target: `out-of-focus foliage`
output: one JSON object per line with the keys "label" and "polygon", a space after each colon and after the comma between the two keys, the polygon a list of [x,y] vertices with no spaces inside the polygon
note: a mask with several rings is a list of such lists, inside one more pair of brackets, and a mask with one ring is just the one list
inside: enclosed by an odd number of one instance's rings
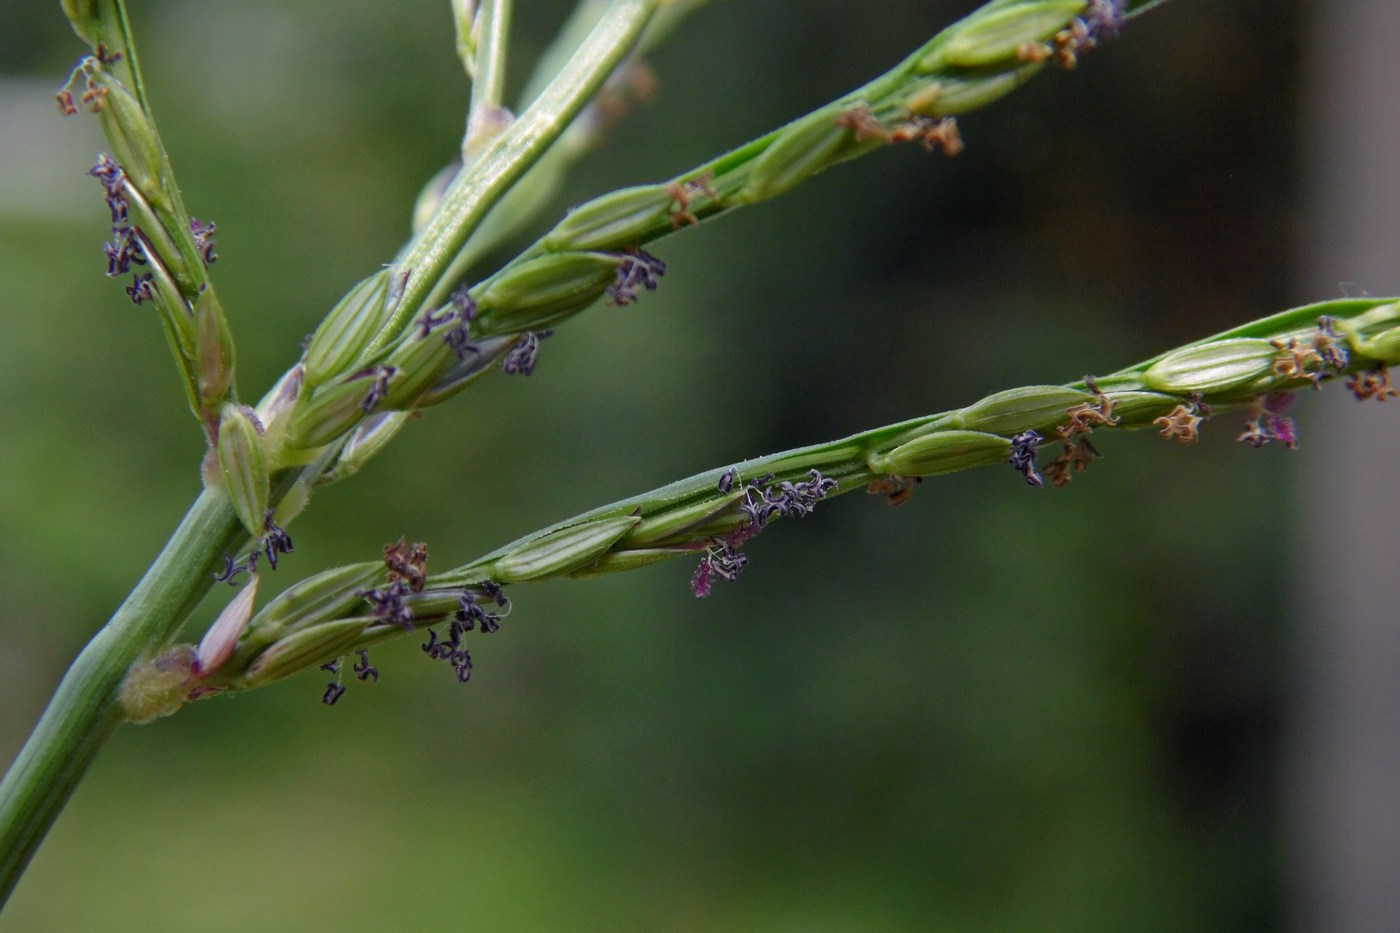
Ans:
{"label": "out-of-focus foliage", "polygon": [[[1065,491],[1027,489],[1010,469],[930,480],[901,508],[847,498],[755,542],[743,581],[696,601],[678,564],[587,582],[519,587],[507,625],[474,647],[478,676],[463,688],[407,641],[374,656],[383,676],[326,710],[311,676],[122,733],[97,763],[0,919],[0,929],[582,929],[1251,929],[1279,922],[1275,794],[1287,454],[1232,444],[1233,423],[1222,418],[1197,448],[1171,447],[1150,434],[1106,438],[1104,459]],[[422,419],[357,479],[322,493],[298,525],[281,580],[373,556],[401,534],[430,543],[435,566],[454,564],[552,520],[726,462],[965,402],[1007,385],[1058,381],[1108,369],[1288,304],[1295,40],[1291,3],[1178,4],[1132,23],[1121,40],[962,123],[969,150],[952,162],[901,148],[834,170],[785,198],[656,246],[672,271],[637,307],[592,309],[549,340],[533,378],[495,377]],[[0,592],[4,595],[0,751],[14,753],[69,660],[133,584],[197,490],[201,439],[189,424],[155,321],[101,275],[105,217],[97,183],[82,174],[102,144],[93,120],[60,120],[49,99],[81,49],[54,6],[7,3],[0,18],[0,394]],[[393,256],[419,186],[456,151],[467,98],[445,3],[317,0],[303,4],[151,2],[134,10],[152,100],[192,212],[219,222],[217,281],[234,324],[244,394],[260,393],[342,290]],[[573,176],[557,209],[613,187],[661,178],[820,104],[879,70],[972,4],[773,0],[707,8],[654,59],[660,93]],[[566,10],[559,2],[522,5],[511,68],[519,80]]]}

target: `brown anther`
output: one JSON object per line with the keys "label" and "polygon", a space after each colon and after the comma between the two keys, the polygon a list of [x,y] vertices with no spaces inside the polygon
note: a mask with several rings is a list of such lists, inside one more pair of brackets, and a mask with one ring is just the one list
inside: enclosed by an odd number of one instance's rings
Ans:
{"label": "brown anther", "polygon": [[921,142],[928,148],[935,142],[942,147],[945,156],[952,157],[962,152],[965,147],[955,118],[947,117],[941,120],[927,132]]}
{"label": "brown anther", "polygon": [[1339,339],[1340,335],[1334,328],[1335,321],[1326,315],[1318,320],[1318,330],[1312,337],[1312,346],[1325,366],[1341,371],[1348,365],[1349,359],[1348,351],[1340,345]]}
{"label": "brown anther", "polygon": [[921,139],[922,133],[921,118],[914,118],[907,122],[897,124],[889,130],[889,139],[891,143],[899,144]]}
{"label": "brown anther", "polygon": [[1382,365],[1367,371],[1354,374],[1347,381],[1346,386],[1359,401],[1373,399],[1384,401],[1388,398],[1400,396],[1400,392],[1391,383],[1388,368]]}
{"label": "brown anther", "polygon": [[891,137],[889,133],[867,105],[861,104],[840,113],[835,121],[838,126],[851,130],[854,135],[854,141],[858,143],[871,139],[886,141]]}
{"label": "brown anther", "polygon": [[388,572],[388,584],[402,581],[407,584],[410,591],[416,593],[421,592],[425,586],[428,551],[426,543],[414,543],[411,547],[405,538],[400,537],[399,542],[384,547],[384,562]]}
{"label": "brown anther", "polygon": [[1195,413],[1195,409],[1184,404],[1178,404],[1168,415],[1154,419],[1153,424],[1162,426],[1161,436],[1167,440],[1176,439],[1185,444],[1195,443],[1199,438],[1198,425],[1203,419],[1201,415]]}
{"label": "brown anther", "polygon": [[896,475],[890,475],[872,481],[867,488],[867,493],[873,495],[885,495],[889,506],[898,506],[909,500],[913,494],[915,484],[923,482],[922,476],[912,478]]}
{"label": "brown anther", "polygon": [[1016,58],[1020,61],[1030,63],[1040,63],[1046,61],[1054,54],[1054,50],[1047,44],[1036,42],[1024,42],[1016,48]]}
{"label": "brown anther", "polygon": [[1285,341],[1276,339],[1269,342],[1280,351],[1280,355],[1273,362],[1272,370],[1274,374],[1290,379],[1303,379],[1311,381],[1315,388],[1321,388],[1319,384],[1323,375],[1320,371],[1307,369],[1312,364],[1322,365],[1323,358],[1311,345],[1301,344],[1295,336]]}
{"label": "brown anther", "polygon": [[78,109],[74,102],[73,96],[71,92],[67,90],[62,90],[56,94],[56,99],[60,112],[64,116],[68,116],[77,113]]}
{"label": "brown anther", "polygon": [[1061,67],[1067,70],[1076,69],[1079,54],[1094,47],[1095,41],[1086,23],[1081,18],[1075,18],[1068,26],[1057,33],[1053,38],[1056,62]]}
{"label": "brown anther", "polygon": [[915,141],[919,142],[926,152],[933,152],[935,145],[941,148],[946,156],[953,157],[963,151],[965,147],[955,119],[951,117],[935,120],[924,117],[914,116],[911,120],[897,125],[888,133],[890,141],[896,143]]}
{"label": "brown anther", "polygon": [[690,201],[690,196],[682,184],[673,182],[667,185],[665,190],[677,202],[677,206],[668,210],[668,214],[672,228],[677,229],[685,225],[699,226],[700,222],[697,216],[687,209]]}
{"label": "brown anther", "polygon": [[1044,474],[1057,489],[1069,484],[1073,473],[1082,473],[1093,459],[1102,455],[1087,437],[1081,437],[1074,441],[1066,440],[1062,453],[1042,469]]}
{"label": "brown anther", "polygon": [[1116,404],[1101,390],[1092,376],[1086,376],[1084,381],[1089,391],[1097,396],[1096,401],[1070,407],[1066,412],[1069,424],[1058,426],[1057,431],[1065,442],[1076,435],[1091,433],[1094,425],[1116,426],[1121,420],[1113,414]]}
{"label": "brown anther", "polygon": [[83,93],[80,99],[90,112],[96,113],[101,111],[105,103],[109,91],[107,87],[89,83],[87,90]]}
{"label": "brown anther", "polygon": [[1093,430],[1079,421],[1071,421],[1070,423],[1057,426],[1056,431],[1062,441],[1068,443],[1077,435]]}
{"label": "brown anther", "polygon": [[685,184],[678,182],[673,182],[666,185],[665,190],[677,203],[677,210],[683,211],[687,209],[691,200],[690,192]]}
{"label": "brown anther", "polygon": [[666,185],[665,190],[676,203],[675,207],[668,209],[668,214],[673,229],[678,229],[683,225],[699,225],[699,218],[688,209],[694,199],[702,194],[714,201],[718,201],[718,195],[713,186],[713,172],[708,171],[684,182],[673,182]]}
{"label": "brown anther", "polygon": [[98,43],[95,49],[95,56],[98,62],[105,65],[112,64],[120,60],[123,56],[122,51],[108,52],[104,43]]}

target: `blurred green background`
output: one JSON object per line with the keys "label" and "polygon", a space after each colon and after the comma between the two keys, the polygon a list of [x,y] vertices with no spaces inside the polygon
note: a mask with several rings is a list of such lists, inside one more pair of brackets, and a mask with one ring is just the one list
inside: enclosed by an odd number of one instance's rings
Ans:
{"label": "blurred green background", "polygon": [[[0,919],[0,930],[784,930],[1277,929],[1285,911],[1279,775],[1285,658],[1288,454],[1234,445],[1235,419],[1221,419],[1197,448],[1170,447],[1149,433],[1104,437],[1104,460],[1065,490],[1028,490],[1009,469],[927,481],[903,508],[851,495],[755,541],[743,580],[696,601],[681,563],[600,580],[521,587],[501,633],[473,643],[477,677],[461,687],[409,639],[374,654],[383,678],[324,708],[320,675],[189,707],[174,718],[120,732],[89,774]],[[1120,41],[961,122],[969,151],[952,161],[904,146],[831,171],[786,197],[659,244],[669,275],[634,308],[593,308],[547,342],[532,379],[494,377],[415,424],[355,481],[327,490],[293,529],[297,547],[276,582],[376,555],[400,534],[431,543],[434,566],[457,564],[540,525],[709,467],[964,403],[1001,388],[1099,373],[1294,302],[1298,16],[1294,2],[1181,3],[1133,22]],[[200,445],[155,322],[102,276],[106,210],[86,169],[103,146],[95,120],[57,117],[51,96],[82,49],[53,4],[0,1],[0,493],[1,757],[15,753],[68,662],[132,586],[197,491]],[[132,5],[151,96],[192,213],[219,223],[217,279],[236,331],[243,393],[254,396],[295,359],[297,344],[343,289],[394,255],[420,185],[455,153],[467,94],[442,1],[165,2]],[[832,98],[888,66],[973,2],[715,2],[652,58],[660,90],[579,167],[536,231],[571,204],[619,185],[664,178]],[[557,0],[517,5],[516,87],[568,9]]]}

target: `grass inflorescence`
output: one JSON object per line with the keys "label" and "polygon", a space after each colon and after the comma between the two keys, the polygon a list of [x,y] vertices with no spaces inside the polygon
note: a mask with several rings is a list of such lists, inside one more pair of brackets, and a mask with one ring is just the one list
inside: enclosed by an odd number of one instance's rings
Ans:
{"label": "grass inflorescence", "polygon": [[[403,586],[392,559],[386,562],[389,589],[364,589],[352,567],[311,578],[253,617],[237,655],[200,685],[199,693],[249,689],[411,631],[429,630],[428,656],[449,660],[464,683],[473,668],[461,636],[472,629],[462,609],[491,602],[505,609],[501,585],[561,577],[583,578],[634,569],[676,558],[698,560],[690,582],[696,596],[709,596],[715,581],[735,581],[749,562],[742,546],[777,519],[803,517],[828,498],[859,490],[885,495],[893,505],[903,503],[923,478],[980,466],[1009,466],[1025,487],[1063,487],[1102,455],[1094,438],[1108,431],[1150,429],[1169,442],[1195,444],[1206,425],[1230,411],[1246,410],[1249,417],[1230,431],[1245,445],[1297,447],[1297,427],[1285,413],[1301,392],[1342,380],[1359,400],[1395,398],[1386,366],[1400,359],[1400,303],[1393,299],[1347,299],[1297,308],[1186,346],[1109,374],[1060,385],[1035,385],[999,391],[966,406],[710,471],[589,512],[513,542],[468,564],[432,576],[420,566],[416,589]],[[333,587],[291,626],[283,602],[304,603],[302,588]],[[286,641],[304,649],[296,664],[262,662]],[[441,640],[432,626],[449,624],[448,637]],[[1043,466],[1039,460],[1056,444],[1059,450]]]}

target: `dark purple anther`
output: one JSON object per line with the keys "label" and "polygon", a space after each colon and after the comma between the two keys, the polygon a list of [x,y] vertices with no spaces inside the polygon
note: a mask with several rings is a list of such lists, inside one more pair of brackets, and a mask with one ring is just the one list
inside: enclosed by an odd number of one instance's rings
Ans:
{"label": "dark purple anther", "polygon": [[214,238],[217,228],[214,222],[203,223],[196,218],[190,218],[190,228],[196,248],[205,266],[212,265],[217,259],[217,255],[213,252]]}
{"label": "dark purple anther", "polygon": [[494,602],[504,611],[509,611],[510,601],[504,594],[504,591],[502,586],[493,580],[485,579],[476,584],[488,598]]}
{"label": "dark purple anther", "polygon": [[414,617],[411,609],[403,604],[403,599],[408,593],[408,586],[401,581],[396,581],[382,588],[361,590],[356,594],[369,602],[373,608],[372,613],[377,620],[412,630]]}
{"label": "dark purple anther", "polygon": [[465,321],[460,321],[457,325],[444,332],[443,339],[447,345],[460,360],[465,360],[468,353],[477,353],[477,346],[471,342],[469,327]]}
{"label": "dark purple anther", "polygon": [[370,664],[366,650],[360,650],[357,652],[359,659],[353,666],[352,669],[358,679],[364,681],[372,678],[377,683],[379,676],[379,671]]}
{"label": "dark purple anther", "polygon": [[[780,482],[770,486],[773,475],[769,474],[746,481],[745,500],[739,504],[739,511],[746,516],[747,522],[721,539],[711,539],[711,543],[692,577],[691,586],[698,597],[709,596],[714,577],[733,582],[747,565],[748,557],[738,550],[742,545],[761,531],[773,517],[803,517],[812,511],[818,501],[836,491],[840,485],[814,468],[809,471],[805,480]],[[737,470],[731,469],[724,474],[719,482],[720,491],[731,488],[737,480]]]}
{"label": "dark purple anther", "polygon": [[379,365],[363,371],[352,378],[374,378],[374,383],[366,397],[358,406],[365,412],[373,411],[387,396],[389,380],[397,373],[396,367],[388,365]]}
{"label": "dark purple anther", "polygon": [[[289,534],[274,522],[274,509],[268,509],[264,518],[264,526],[265,532],[262,538],[262,551],[269,563],[272,570],[276,571],[279,555],[291,553],[293,549],[293,541]],[[250,572],[256,569],[256,560],[257,550],[250,554]]]}
{"label": "dark purple anther", "polygon": [[711,549],[707,554],[707,559],[713,573],[728,581],[733,582],[745,568],[749,559],[747,555],[734,550],[730,544],[724,543],[720,547]]}
{"label": "dark purple anther", "polygon": [[435,630],[429,628],[427,631],[430,637],[429,642],[425,643],[420,646],[421,650],[431,658],[438,659],[441,655],[443,644],[438,641],[437,635]]}
{"label": "dark purple anther", "polygon": [[1023,475],[1028,485],[1039,487],[1043,486],[1043,480],[1035,469],[1038,453],[1038,446],[1043,440],[1043,436],[1033,429],[1016,435],[1012,439],[1012,450],[1007,462]]}
{"label": "dark purple anther", "polygon": [[[483,634],[492,634],[499,630],[500,620],[509,609],[510,603],[501,592],[498,584],[488,580],[477,585],[481,589],[465,588],[459,598],[459,608],[455,614],[454,633],[459,625],[461,631],[470,631],[479,626]],[[489,611],[480,604],[482,599],[494,601],[501,612]]]}
{"label": "dark purple anther", "polygon": [[607,293],[612,304],[619,306],[629,305],[637,300],[636,288],[641,287],[654,291],[657,287],[659,278],[666,273],[666,263],[644,250],[638,249],[620,254],[621,260],[617,268],[614,284],[607,288]]}
{"label": "dark purple anther", "polygon": [[449,660],[455,671],[459,683],[467,683],[471,679],[473,668],[471,656],[467,649],[463,648],[452,653]]}
{"label": "dark purple anther", "polygon": [[117,277],[130,271],[131,264],[145,265],[146,261],[143,250],[130,226],[118,225],[113,227],[114,240],[110,243],[104,243],[103,249],[108,261],[107,277]]}
{"label": "dark purple anther", "polygon": [[124,197],[120,195],[114,195],[109,193],[104,195],[104,199],[111,213],[112,223],[115,225],[125,224],[128,218],[128,204]]}
{"label": "dark purple anther", "polygon": [[471,295],[469,286],[464,283],[454,290],[449,299],[456,311],[457,318],[464,323],[468,323],[473,320],[476,314],[477,306]]}
{"label": "dark purple anther", "polygon": [[539,332],[526,332],[505,356],[502,362],[502,371],[507,374],[517,374],[528,377],[535,369],[538,359],[540,341],[553,335],[552,329]]}
{"label": "dark purple anther", "polygon": [[125,288],[133,303],[138,305],[145,301],[155,299],[155,294],[153,284],[153,274],[149,273],[135,275],[131,285]]}
{"label": "dark purple anther", "polygon": [[420,328],[419,337],[424,338],[429,336],[433,330],[454,320],[457,312],[451,307],[444,307],[436,310],[430,309],[425,310],[423,316],[416,320],[415,324]]}
{"label": "dark purple anther", "polygon": [[468,683],[472,674],[472,661],[469,651],[462,645],[462,635],[472,627],[469,623],[461,621],[460,616],[451,623],[447,640],[439,641],[434,630],[428,629],[430,640],[420,647],[432,659],[445,661],[452,666],[460,683]]}
{"label": "dark purple anther", "polygon": [[98,179],[103,185],[108,195],[114,197],[120,197],[125,176],[121,167],[108,153],[101,153],[93,167],[86,173]]}
{"label": "dark purple anther", "polygon": [[226,564],[223,572],[216,572],[214,578],[216,582],[224,582],[236,587],[238,585],[237,576],[248,569],[236,560],[231,554],[225,553],[224,557]]}

